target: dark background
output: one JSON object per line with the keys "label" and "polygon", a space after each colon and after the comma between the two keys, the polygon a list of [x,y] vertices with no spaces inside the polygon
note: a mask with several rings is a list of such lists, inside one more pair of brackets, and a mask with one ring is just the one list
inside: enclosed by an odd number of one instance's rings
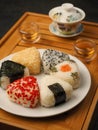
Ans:
{"label": "dark background", "polygon": [[[76,6],[84,10],[86,14],[86,16],[84,20],[92,22],[94,22],[98,23],[98,0],[0,0],[0,38],[2,38],[5,34],[14,24],[24,13],[24,12],[28,11],[37,13],[48,14],[49,10],[54,7],[59,6],[64,3],[69,3],[67,2],[74,4],[74,6]],[[91,121],[89,128],[89,130],[98,130],[98,105],[97,105]]]}
{"label": "dark background", "polygon": [[84,10],[86,14],[85,20],[93,22],[98,22],[98,0],[0,0],[0,38],[6,33],[17,20],[21,17],[24,12],[29,11],[39,13],[48,14],[49,10],[54,7],[57,6],[61,5],[63,3],[67,3],[69,2],[74,4],[74,6],[76,6]]}

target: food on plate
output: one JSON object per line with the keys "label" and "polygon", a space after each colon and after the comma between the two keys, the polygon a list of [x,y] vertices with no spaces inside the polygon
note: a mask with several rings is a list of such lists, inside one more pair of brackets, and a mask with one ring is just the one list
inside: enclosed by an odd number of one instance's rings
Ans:
{"label": "food on plate", "polygon": [[41,61],[40,54],[38,50],[39,49],[34,48],[36,47],[30,47],[32,48],[28,48],[19,52],[18,52],[12,57],[12,61],[14,61],[23,65],[29,68],[30,74],[39,74],[40,73],[41,65]]}
{"label": "food on plate", "polygon": [[42,61],[44,73],[49,74],[50,70],[54,69],[54,66],[57,65],[57,64],[69,59],[69,58],[68,54],[66,54],[62,52],[50,49],[46,49],[48,50],[45,50],[42,56]]}
{"label": "food on plate", "polygon": [[29,69],[23,65],[20,64],[9,60],[2,62],[0,70],[0,84],[3,89],[6,89],[8,84],[12,83],[13,81],[20,78],[24,76],[28,76],[29,74]]}
{"label": "food on plate", "polygon": [[38,104],[40,95],[39,91],[38,82],[37,84],[37,79],[35,77],[31,76],[26,76],[28,77],[24,77],[15,81],[9,85],[8,86],[6,91],[8,96],[10,100],[25,107],[29,107],[32,108],[36,106]]}
{"label": "food on plate", "polygon": [[57,106],[58,105],[65,102],[71,98],[72,92],[73,90],[71,85],[65,81],[61,79],[51,75],[47,75],[43,77],[40,81],[40,101],[42,106],[47,107]]}
{"label": "food on plate", "polygon": [[67,60],[69,61],[65,61],[56,65],[54,68],[55,71],[51,71],[51,74],[66,81],[72,85],[74,89],[79,87],[80,81],[80,77],[79,70],[78,66],[74,60]]}
{"label": "food on plate", "polygon": [[[32,47],[19,52],[18,52],[13,55],[12,56],[11,60],[7,60],[3,62],[2,61],[0,72],[0,83],[2,88],[6,89],[7,96],[8,96],[10,100],[25,107],[29,107],[31,108],[35,107],[40,103],[41,106],[48,107],[52,107],[64,103],[69,100],[72,96],[73,89],[78,88],[80,84],[80,75],[79,71],[78,66],[75,61],[70,59],[69,55],[62,52],[50,49],[46,49],[43,53],[40,53],[40,51],[34,47]],[[41,67],[43,67],[43,73],[40,74],[42,75],[36,75],[41,73]],[[30,75],[35,74],[36,78]]]}

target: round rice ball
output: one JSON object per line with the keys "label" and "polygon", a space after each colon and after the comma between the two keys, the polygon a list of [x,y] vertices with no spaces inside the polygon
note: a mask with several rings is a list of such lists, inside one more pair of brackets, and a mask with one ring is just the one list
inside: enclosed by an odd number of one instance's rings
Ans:
{"label": "round rice ball", "polygon": [[52,70],[50,74],[62,79],[71,84],[74,89],[78,88],[80,84],[80,75],[78,66],[75,61],[71,60],[67,60],[69,61],[65,61],[61,63],[59,63],[59,64],[55,66],[55,72],[53,71]]}

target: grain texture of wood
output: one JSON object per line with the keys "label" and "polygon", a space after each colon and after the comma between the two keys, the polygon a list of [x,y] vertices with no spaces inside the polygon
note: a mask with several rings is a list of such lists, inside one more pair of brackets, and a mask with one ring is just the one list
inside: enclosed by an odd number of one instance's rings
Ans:
{"label": "grain texture of wood", "polygon": [[[0,41],[0,59],[1,59],[7,56],[12,53],[19,51],[28,47],[34,46],[37,48],[50,48],[62,51],[69,54],[74,55],[73,45],[76,40],[76,39],[85,37],[86,38],[90,38],[94,40],[95,40],[98,50],[98,24],[83,21],[84,29],[84,31],[79,35],[75,37],[69,38],[64,38],[58,37],[53,34],[49,31],[49,26],[52,21],[51,20],[47,15],[40,14],[28,12],[26,12],[14,25],[8,32]],[[97,91],[98,83],[98,59],[98,55],[90,64],[84,63],[86,65],[90,72],[92,81],[91,87],[89,92],[85,98],[81,103],[71,110],[67,112],[53,117],[41,118],[31,118],[23,117],[11,114],[1,109],[0,110],[0,123],[4,123],[13,126],[20,128],[31,130],[55,130],[53,129],[60,130],[85,130],[88,128],[90,120],[92,116],[96,103],[98,99],[98,89]],[[19,33],[18,30],[19,27],[22,22],[27,22],[29,21],[35,22],[39,25],[40,29],[41,39],[36,43],[35,44],[25,43],[22,41]]]}

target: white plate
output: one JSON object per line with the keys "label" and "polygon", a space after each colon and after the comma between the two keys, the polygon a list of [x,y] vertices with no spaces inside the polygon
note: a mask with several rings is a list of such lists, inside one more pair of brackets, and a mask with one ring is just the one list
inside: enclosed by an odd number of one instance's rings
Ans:
{"label": "white plate", "polygon": [[[59,114],[60,114],[69,110],[73,108],[79,104],[86,96],[90,88],[91,83],[91,79],[90,74],[88,70],[84,64],[79,60],[76,57],[69,55],[71,59],[75,60],[77,63],[79,67],[81,81],[80,82],[80,87],[73,92],[72,97],[70,100],[65,103],[55,107],[50,108],[46,108],[39,106],[35,108],[25,108],[22,106],[17,104],[10,101],[7,96],[5,90],[4,91],[1,87],[0,90],[0,108],[10,113],[21,116],[28,117],[37,117],[35,118],[42,117],[46,117],[53,116]],[[6,60],[11,59],[11,57],[14,55],[10,55],[6,57],[0,61],[0,66],[2,62]],[[37,76],[38,80],[43,76],[44,76],[44,74],[42,75]],[[39,50],[41,54],[41,56],[44,51],[43,49],[42,49]]]}
{"label": "white plate", "polygon": [[74,33],[70,35],[69,33],[69,35],[61,33],[57,30],[54,22],[52,22],[49,27],[50,32],[57,36],[62,37],[63,37],[67,38],[76,36],[83,32],[84,28],[83,30],[83,25],[81,23],[80,25],[75,33]]}

